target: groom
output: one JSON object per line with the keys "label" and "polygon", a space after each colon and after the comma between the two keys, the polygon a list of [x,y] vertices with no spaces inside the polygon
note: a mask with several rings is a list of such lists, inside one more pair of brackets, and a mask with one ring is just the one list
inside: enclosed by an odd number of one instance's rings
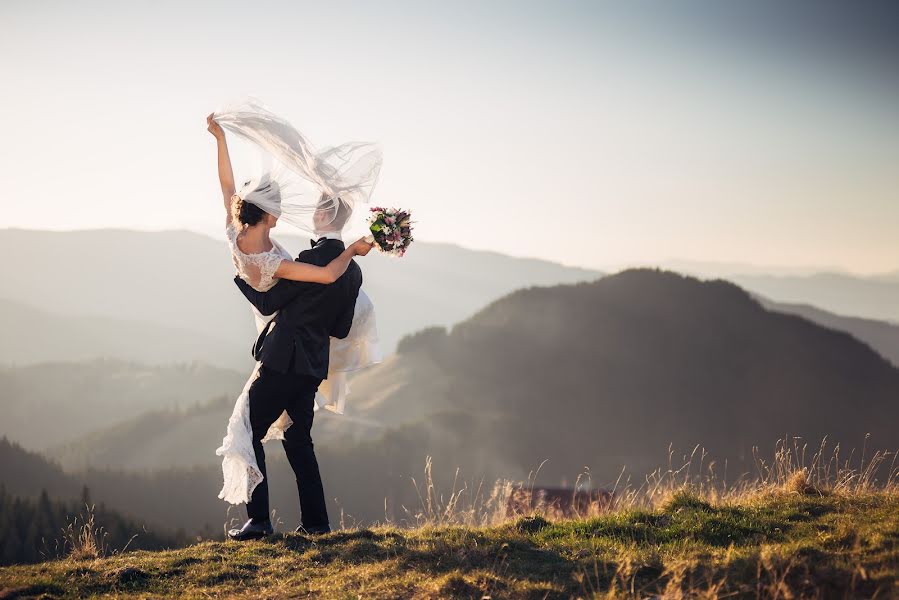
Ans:
{"label": "groom", "polygon": [[[315,393],[328,372],[330,336],[343,339],[349,334],[362,278],[361,269],[352,261],[345,273],[336,281],[329,285],[281,280],[267,292],[256,291],[237,276],[234,280],[246,298],[264,315],[278,314],[261,333],[253,348],[253,355],[261,364],[258,376],[249,388],[249,402],[254,452],[263,478],[247,504],[248,520],[241,529],[228,531],[230,539],[243,540],[259,538],[273,533],[269,510],[268,480],[262,440],[271,424],[286,410],[293,423],[285,432],[283,444],[288,460],[296,476],[303,525],[296,530],[312,534],[328,533],[330,529],[323,487],[311,437]],[[324,267],[345,249],[340,233],[351,211],[346,205],[339,201],[337,211],[321,209],[315,213],[316,231],[321,237],[312,242],[312,249],[301,252],[296,260]]]}

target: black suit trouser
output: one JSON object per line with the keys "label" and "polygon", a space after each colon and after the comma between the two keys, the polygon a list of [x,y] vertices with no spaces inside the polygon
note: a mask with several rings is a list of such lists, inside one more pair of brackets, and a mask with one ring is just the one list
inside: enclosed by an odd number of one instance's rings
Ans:
{"label": "black suit trouser", "polygon": [[325,528],[329,524],[323,487],[311,437],[314,409],[314,397],[322,379],[311,376],[293,373],[280,373],[261,365],[257,376],[249,390],[250,421],[253,435],[253,445],[258,466],[264,478],[255,489],[247,506],[248,516],[255,521],[269,519],[269,494],[264,449],[261,441],[271,425],[286,410],[293,423],[286,431],[282,444],[295,475],[299,495],[302,524],[304,528]]}

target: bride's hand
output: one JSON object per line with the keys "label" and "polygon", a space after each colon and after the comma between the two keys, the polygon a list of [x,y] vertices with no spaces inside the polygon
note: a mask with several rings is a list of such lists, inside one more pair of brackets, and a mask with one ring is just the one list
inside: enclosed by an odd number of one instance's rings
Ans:
{"label": "bride's hand", "polygon": [[220,125],[216,122],[213,118],[214,113],[210,113],[207,117],[207,129],[216,139],[220,139],[224,137],[224,132]]}
{"label": "bride's hand", "polygon": [[373,246],[373,243],[367,241],[365,237],[363,237],[353,243],[351,247],[355,255],[359,256],[363,256],[367,255]]}

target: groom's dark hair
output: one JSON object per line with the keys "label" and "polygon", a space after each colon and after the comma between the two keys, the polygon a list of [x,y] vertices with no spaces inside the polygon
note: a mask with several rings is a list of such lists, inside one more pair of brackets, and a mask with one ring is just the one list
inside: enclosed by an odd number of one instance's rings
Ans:
{"label": "groom's dark hair", "polygon": [[339,231],[343,228],[352,213],[352,209],[349,204],[339,197],[334,201],[323,193],[318,203],[317,210],[329,213],[333,212],[333,219],[327,224],[329,228]]}

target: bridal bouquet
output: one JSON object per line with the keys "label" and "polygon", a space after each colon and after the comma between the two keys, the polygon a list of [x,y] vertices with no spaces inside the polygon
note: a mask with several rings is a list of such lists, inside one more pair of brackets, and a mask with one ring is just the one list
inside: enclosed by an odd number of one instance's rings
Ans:
{"label": "bridal bouquet", "polygon": [[413,240],[411,222],[411,212],[403,209],[388,209],[380,207],[373,207],[368,221],[373,240],[382,252],[396,256],[403,256]]}

